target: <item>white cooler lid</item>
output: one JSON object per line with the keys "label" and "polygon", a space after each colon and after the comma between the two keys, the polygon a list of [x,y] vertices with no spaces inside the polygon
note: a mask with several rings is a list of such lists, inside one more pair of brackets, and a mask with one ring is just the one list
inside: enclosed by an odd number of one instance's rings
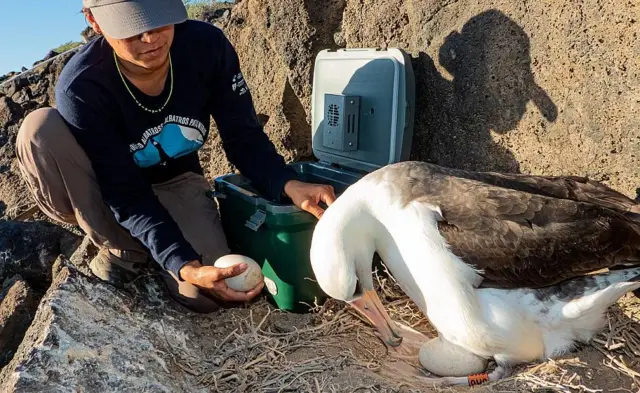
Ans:
{"label": "white cooler lid", "polygon": [[[316,58],[313,79],[312,104],[312,143],[314,154],[320,161],[341,166],[370,172],[385,165],[409,159],[413,130],[415,94],[415,81],[410,60],[404,51],[396,48],[382,49],[366,49],[356,49],[322,50]],[[357,144],[353,144],[351,148],[335,148],[331,141],[335,134],[326,134],[325,124],[330,120],[332,125],[337,125],[336,104],[330,109],[325,107],[325,94],[355,96],[359,98],[359,113],[357,133]],[[344,134],[344,138],[352,138],[356,136]]]}

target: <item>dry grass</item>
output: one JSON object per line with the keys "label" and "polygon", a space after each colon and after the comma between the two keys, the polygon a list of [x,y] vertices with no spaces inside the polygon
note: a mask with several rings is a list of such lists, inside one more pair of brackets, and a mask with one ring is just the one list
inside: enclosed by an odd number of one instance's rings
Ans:
{"label": "dry grass", "polygon": [[[189,353],[173,348],[170,360],[183,371],[195,377],[201,384],[216,392],[376,392],[459,391],[465,387],[421,389],[405,377],[384,371],[390,357],[370,326],[357,314],[344,304],[331,300],[316,309],[300,327],[279,323],[287,314],[274,309],[265,301],[257,302],[243,318],[231,313],[234,329],[222,338],[214,342],[212,351],[206,351],[206,356]],[[640,357],[640,326],[637,322],[640,309],[640,302],[631,300],[610,311],[608,328],[590,344],[601,355],[599,364],[592,359],[588,362],[578,356],[587,352],[577,350],[568,357],[520,367],[511,377],[475,390],[495,392],[532,391],[543,392],[603,392],[602,381],[588,376],[594,371],[610,370],[621,378],[623,387],[605,391],[639,391],[640,374],[637,370]],[[398,287],[396,282],[388,275],[375,273],[377,290],[391,317],[430,337],[436,334],[426,318]]]}
{"label": "dry grass", "polygon": [[264,301],[253,306],[248,318],[235,321],[236,328],[224,338],[214,344],[215,349],[205,358],[197,357],[192,353],[188,353],[174,349],[171,360],[185,372],[196,377],[200,383],[217,392],[319,392],[332,391],[328,385],[326,372],[338,370],[349,365],[355,365],[373,370],[379,367],[374,354],[359,353],[346,349],[331,357],[321,355],[299,360],[291,360],[291,356],[302,349],[329,348],[341,348],[341,342],[347,334],[364,326],[361,322],[350,315],[349,310],[332,301],[327,303],[313,315],[315,320],[312,325],[303,329],[293,329],[288,332],[278,331],[277,324],[273,323],[278,317],[279,311],[275,311]]}
{"label": "dry grass", "polygon": [[618,372],[627,376],[632,379],[636,385],[640,386],[640,372],[637,371],[640,361],[640,324],[636,323],[640,315],[640,307],[626,307],[623,309],[616,309],[609,312],[608,329],[598,337],[593,339],[593,346],[607,358],[606,366],[611,368]]}

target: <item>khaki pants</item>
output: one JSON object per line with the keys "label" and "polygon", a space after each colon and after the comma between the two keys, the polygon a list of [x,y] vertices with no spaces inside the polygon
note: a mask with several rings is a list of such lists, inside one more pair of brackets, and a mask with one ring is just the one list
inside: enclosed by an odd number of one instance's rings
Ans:
{"label": "khaki pants", "polygon": [[[48,216],[57,221],[80,226],[93,243],[100,248],[107,248],[125,260],[138,261],[146,260],[149,251],[120,226],[103,200],[90,161],[69,130],[57,111],[52,108],[43,108],[30,113],[24,120],[17,137],[17,153],[20,169],[39,208]],[[215,202],[204,194],[210,187],[204,176],[188,173],[161,184],[153,185],[155,194],[177,223],[186,238],[203,258],[203,264],[212,265],[216,259],[229,252]],[[199,289],[186,282],[181,282],[170,272],[162,270],[162,275],[173,298],[191,310],[199,312],[211,312],[218,308],[216,302],[201,293]]]}

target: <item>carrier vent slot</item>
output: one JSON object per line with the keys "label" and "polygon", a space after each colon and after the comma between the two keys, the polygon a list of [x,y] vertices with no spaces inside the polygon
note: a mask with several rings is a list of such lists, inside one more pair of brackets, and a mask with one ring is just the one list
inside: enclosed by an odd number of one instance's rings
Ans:
{"label": "carrier vent slot", "polygon": [[340,116],[340,108],[338,105],[334,104],[330,104],[328,108],[327,118],[329,123],[329,126],[333,127],[337,127],[339,122]]}
{"label": "carrier vent slot", "polygon": [[326,94],[324,103],[325,123],[323,129],[323,146],[340,151],[350,152],[358,149],[358,137],[360,97],[356,96],[348,96],[336,94]]}

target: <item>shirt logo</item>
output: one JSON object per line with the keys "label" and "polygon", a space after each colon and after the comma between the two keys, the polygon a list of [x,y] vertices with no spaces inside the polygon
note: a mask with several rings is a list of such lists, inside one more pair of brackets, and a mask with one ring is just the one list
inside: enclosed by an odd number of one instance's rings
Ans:
{"label": "shirt logo", "polygon": [[248,88],[241,72],[233,76],[232,81],[232,89],[235,93],[237,91],[239,96],[241,96],[248,92]]}
{"label": "shirt logo", "polygon": [[130,150],[133,154],[134,160],[138,166],[145,168],[161,164],[167,159],[172,159],[184,156],[198,150],[204,143],[207,137],[208,132],[202,123],[195,119],[178,116],[169,115],[162,124],[145,131],[141,138],[141,142],[130,144]]}

